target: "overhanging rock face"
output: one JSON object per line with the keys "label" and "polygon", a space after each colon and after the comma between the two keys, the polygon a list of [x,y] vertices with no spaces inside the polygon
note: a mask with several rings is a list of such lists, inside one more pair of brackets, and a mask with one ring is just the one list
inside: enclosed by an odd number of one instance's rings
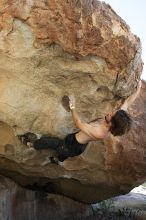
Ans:
{"label": "overhanging rock face", "polygon": [[27,0],[25,1],[1,1],[0,6],[0,116],[1,123],[0,140],[0,169],[1,173],[11,177],[22,185],[28,185],[39,184],[42,179],[44,184],[52,182],[54,191],[88,203],[102,200],[128,191],[134,186],[144,181],[146,177],[146,166],[145,159],[146,151],[145,126],[146,86],[144,81],[138,92],[136,98],[129,106],[129,111],[132,115],[134,120],[133,127],[129,133],[120,138],[109,137],[105,142],[96,142],[89,145],[84,153],[80,156],[67,160],[64,168],[47,163],[47,157],[54,152],[48,151],[37,152],[33,149],[29,149],[21,144],[15,135],[30,131],[39,134],[49,134],[63,138],[67,134],[76,130],[73,124],[70,113],[66,109],[62,99],[65,95],[75,95],[77,110],[83,120],[89,121],[97,117],[101,117],[114,108],[117,103],[122,104],[127,97],[135,93],[139,83],[142,70],[141,49],[140,40],[132,34],[123,20],[107,5],[98,1],[81,1]]}

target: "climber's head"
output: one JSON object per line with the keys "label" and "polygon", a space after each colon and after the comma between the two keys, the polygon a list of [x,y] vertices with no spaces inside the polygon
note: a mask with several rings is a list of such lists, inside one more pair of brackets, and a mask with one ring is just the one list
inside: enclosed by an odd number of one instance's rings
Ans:
{"label": "climber's head", "polygon": [[132,120],[130,116],[126,111],[122,110],[118,110],[118,111],[110,113],[105,116],[105,121],[106,119],[107,124],[110,124],[110,132],[115,136],[120,136],[124,134],[129,131],[130,128],[132,123]]}

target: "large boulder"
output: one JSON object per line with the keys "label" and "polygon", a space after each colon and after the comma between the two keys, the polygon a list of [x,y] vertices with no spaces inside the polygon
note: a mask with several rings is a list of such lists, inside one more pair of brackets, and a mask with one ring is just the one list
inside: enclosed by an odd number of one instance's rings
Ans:
{"label": "large boulder", "polygon": [[[44,186],[51,184],[50,191],[63,194],[87,203],[92,203],[127,192],[146,179],[146,164],[145,160],[146,150],[145,126],[146,116],[145,110],[146,102],[146,83],[142,82],[140,87],[140,76],[142,71],[141,46],[139,38],[132,34],[129,28],[121,18],[106,4],[99,1],[82,0],[78,1],[44,0],[27,0],[23,1],[0,1],[1,10],[0,17],[0,125],[0,173],[10,177],[22,185],[27,187]],[[15,136],[29,131],[40,135],[47,134],[64,138],[68,133],[76,131],[71,116],[66,107],[63,97],[67,95],[73,95],[76,99],[77,110],[83,121],[89,121],[97,117],[102,117],[116,106],[124,104],[133,118],[134,123],[130,132],[124,136],[116,138],[111,135],[106,141],[91,142],[83,154],[65,161],[65,166],[61,167],[54,164],[49,164],[48,157],[55,152],[49,150],[38,152],[23,145]]]}

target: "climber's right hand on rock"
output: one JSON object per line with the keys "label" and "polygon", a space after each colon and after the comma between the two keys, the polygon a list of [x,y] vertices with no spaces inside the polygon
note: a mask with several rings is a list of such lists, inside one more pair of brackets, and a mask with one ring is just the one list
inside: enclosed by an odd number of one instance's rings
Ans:
{"label": "climber's right hand on rock", "polygon": [[69,106],[70,110],[71,110],[75,109],[75,101],[74,97],[70,96],[69,99]]}
{"label": "climber's right hand on rock", "polygon": [[69,101],[69,105],[70,109],[71,110],[75,109],[75,105],[71,102],[73,101]]}

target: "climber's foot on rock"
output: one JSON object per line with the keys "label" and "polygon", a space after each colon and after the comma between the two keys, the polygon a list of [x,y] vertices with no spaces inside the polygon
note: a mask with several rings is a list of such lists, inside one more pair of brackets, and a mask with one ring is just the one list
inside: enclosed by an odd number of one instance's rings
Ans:
{"label": "climber's foot on rock", "polygon": [[26,144],[29,148],[33,147],[33,143],[29,142],[26,143]]}
{"label": "climber's foot on rock", "polygon": [[37,135],[33,133],[29,132],[26,133],[22,135],[18,135],[19,140],[25,145],[30,146],[28,147],[32,147],[35,140],[37,140]]}

